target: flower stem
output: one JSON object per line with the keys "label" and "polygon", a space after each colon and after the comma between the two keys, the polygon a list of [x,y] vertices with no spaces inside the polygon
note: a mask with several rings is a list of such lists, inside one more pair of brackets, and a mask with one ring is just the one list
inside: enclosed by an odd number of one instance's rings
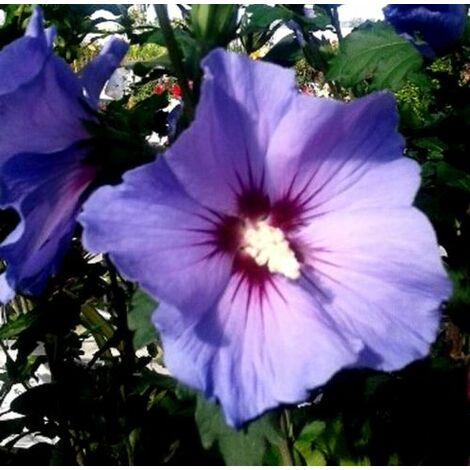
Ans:
{"label": "flower stem", "polygon": [[[120,393],[122,400],[123,409],[127,417],[132,411],[129,404],[128,397],[133,393],[133,376],[135,369],[136,360],[135,353],[132,341],[133,335],[128,326],[127,315],[126,294],[119,285],[117,273],[114,266],[107,256],[106,260],[111,283],[111,299],[116,318],[117,328],[122,341],[122,350],[121,354],[122,366],[122,371]],[[132,446],[129,441],[129,436],[124,443],[126,443],[127,465],[130,466],[134,465],[134,454]]]}
{"label": "flower stem", "polygon": [[133,335],[128,326],[127,319],[127,308],[125,294],[119,285],[116,271],[114,266],[111,262],[108,257],[106,257],[107,265],[111,283],[111,301],[116,317],[117,328],[119,332],[119,337],[122,341],[122,350],[121,355],[123,368],[124,370],[123,379],[125,379],[125,385],[128,385],[128,380],[131,379],[134,372],[135,362],[135,354],[132,341]]}
{"label": "flower stem", "polygon": [[331,17],[334,28],[338,38],[338,42],[340,43],[343,41],[343,37],[340,24],[338,12],[338,8],[339,7],[335,6],[331,8]]}
{"label": "flower stem", "polygon": [[287,410],[282,410],[280,417],[280,426],[282,435],[282,439],[279,446],[283,466],[295,466],[294,459],[291,447],[291,439],[290,424],[289,415]]}
{"label": "flower stem", "polygon": [[194,112],[194,106],[192,94],[188,82],[188,78],[185,71],[183,63],[183,57],[181,51],[177,42],[168,16],[167,7],[165,4],[156,4],[155,9],[160,27],[163,35],[170,59],[174,69],[175,74],[181,87],[184,105],[183,111],[189,121],[191,120]]}

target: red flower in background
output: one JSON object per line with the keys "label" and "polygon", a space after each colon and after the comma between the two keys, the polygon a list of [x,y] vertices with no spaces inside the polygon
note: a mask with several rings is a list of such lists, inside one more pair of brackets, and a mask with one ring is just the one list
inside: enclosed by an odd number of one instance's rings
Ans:
{"label": "red flower in background", "polygon": [[159,83],[157,83],[154,88],[154,93],[158,95],[161,95],[165,90],[165,86],[163,84]]}
{"label": "red flower in background", "polygon": [[181,88],[179,84],[176,83],[172,85],[169,90],[171,95],[173,95],[174,98],[180,98],[182,93],[181,90]]}

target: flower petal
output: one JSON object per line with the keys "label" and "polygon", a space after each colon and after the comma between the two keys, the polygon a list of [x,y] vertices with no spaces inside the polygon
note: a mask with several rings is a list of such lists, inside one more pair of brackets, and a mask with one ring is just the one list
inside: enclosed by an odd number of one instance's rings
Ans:
{"label": "flower petal", "polygon": [[419,166],[413,161],[402,157],[404,141],[397,131],[397,116],[394,99],[390,93],[381,92],[356,100],[350,104],[299,96],[292,105],[273,137],[267,156],[267,165],[273,200],[287,198],[296,200],[302,210],[302,216],[308,220],[317,215],[334,210],[373,207],[411,205],[419,185]]}
{"label": "flower petal", "polygon": [[51,52],[47,42],[43,25],[42,9],[36,8],[33,12],[29,25],[27,29],[26,35],[5,46],[0,52],[0,71],[0,96],[13,91],[17,89],[27,82],[33,79],[41,70],[46,60]]}
{"label": "flower petal", "polygon": [[1,275],[0,273],[0,302],[5,304],[12,300],[15,296],[15,290],[11,288],[11,287],[7,280],[6,276],[3,272]]}
{"label": "flower petal", "polygon": [[352,339],[346,339],[324,313],[322,305],[300,287],[282,277],[276,277],[266,288],[262,295],[254,290],[238,275],[234,274],[219,301],[202,316],[195,317],[190,310],[182,311],[165,304],[159,306],[153,318],[161,334],[165,353],[165,362],[170,371],[181,381],[204,392],[205,396],[220,401],[229,424],[237,426],[282,403],[294,403],[307,399],[309,390],[323,384],[340,369],[355,363],[362,348],[362,342]]}
{"label": "flower petal", "polygon": [[195,314],[208,308],[226,285],[231,269],[231,257],[215,251],[211,236],[213,214],[190,198],[176,180],[164,159],[160,158],[157,162],[146,165],[125,174],[123,183],[115,187],[105,186],[96,191],[84,205],[84,210],[78,219],[84,227],[83,243],[90,251],[110,253],[110,257],[123,274],[130,279],[139,281],[142,287],[154,296],[183,308],[191,308]]}
{"label": "flower petal", "polygon": [[[2,276],[2,285],[8,285],[11,289],[32,295],[38,295],[44,287],[49,277],[56,272],[69,245],[75,225],[75,218],[80,205],[81,196],[95,175],[96,170],[81,163],[84,152],[83,148],[72,147],[62,152],[47,155],[25,154],[17,155],[2,166],[1,171],[4,193],[11,196],[13,200],[5,200],[3,206],[13,206],[21,217],[20,223],[0,246],[0,256],[8,262],[6,272]],[[5,303],[11,296],[7,289],[1,289],[0,300]]]}
{"label": "flower petal", "polygon": [[167,153],[168,163],[178,179],[195,199],[214,209],[232,213],[236,211],[237,195],[241,188],[261,188],[264,184],[264,158],[271,135],[289,106],[291,99],[296,94],[294,76],[291,72],[269,64],[255,62],[242,55],[225,52],[219,49],[212,52],[203,60],[205,75],[195,119],[190,128],[184,132]]}
{"label": "flower petal", "polygon": [[90,118],[88,111],[82,105],[83,94],[78,81],[66,64],[61,59],[50,55],[39,73],[32,79],[13,92],[0,96],[0,163],[17,153],[43,153],[56,152],[69,148],[74,142],[89,137],[81,122],[82,119]]}
{"label": "flower petal", "polygon": [[428,353],[430,343],[434,341],[439,323],[439,306],[451,293],[451,286],[443,267],[433,229],[423,214],[411,207],[398,209],[384,207],[377,210],[366,210],[332,213],[316,218],[300,233],[299,238],[309,269],[304,272],[304,285],[310,285],[312,292],[322,292],[325,297],[324,306],[330,317],[344,333],[359,336],[368,347],[371,354],[363,357],[363,365],[389,370],[400,368],[412,361],[421,358]]}
{"label": "flower petal", "polygon": [[81,73],[81,81],[86,91],[91,104],[94,108],[97,105],[101,91],[107,81],[111,76],[119,65],[127,52],[129,45],[122,40],[112,37],[104,44],[99,54],[85,67]]}

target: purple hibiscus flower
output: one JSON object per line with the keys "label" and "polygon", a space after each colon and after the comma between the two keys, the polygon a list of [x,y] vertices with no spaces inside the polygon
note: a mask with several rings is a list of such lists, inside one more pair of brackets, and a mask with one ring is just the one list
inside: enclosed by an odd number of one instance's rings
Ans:
{"label": "purple hibiscus flower", "polygon": [[35,295],[40,293],[50,275],[55,273],[71,239],[78,211],[98,169],[84,160],[91,150],[89,141],[90,137],[84,125],[85,120],[92,121],[101,89],[126,52],[127,46],[124,42],[113,39],[106,44],[100,55],[84,69],[79,77],[75,76],[67,64],[53,53],[52,44],[55,34],[54,28],[44,29],[41,9],[35,9],[25,35],[0,51],[0,204],[2,208],[11,207],[17,211],[21,219],[17,227],[0,245],[0,257],[7,262],[7,270],[0,277],[0,301],[5,302],[12,298],[15,291]]}
{"label": "purple hibiscus flower", "polygon": [[412,41],[421,53],[426,57],[432,59],[437,54],[442,54],[448,52],[449,48],[457,42],[463,34],[466,20],[466,6],[462,4],[447,5],[429,4],[425,5],[415,4],[391,4],[384,7],[383,12],[386,20],[391,23],[398,33],[403,35]]}
{"label": "purple hibiscus flower", "polygon": [[84,227],[84,246],[95,252],[108,252],[121,272],[161,301],[153,319],[161,334],[167,367],[178,379],[220,402],[228,422],[236,426],[281,403],[294,403],[308,398],[308,391],[326,382],[334,373],[344,367],[363,366],[389,370],[399,368],[426,354],[438,328],[440,303],[450,294],[451,286],[441,262],[434,232],[426,217],[411,205],[420,182],[418,164],[402,156],[403,140],[397,132],[397,117],[393,96],[383,92],[347,103],[298,95],[293,73],[274,65],[252,61],[243,56],[216,50],[203,61],[205,76],[195,121],[157,161],[126,173],[122,185],[100,187],[85,204],[79,220]]}

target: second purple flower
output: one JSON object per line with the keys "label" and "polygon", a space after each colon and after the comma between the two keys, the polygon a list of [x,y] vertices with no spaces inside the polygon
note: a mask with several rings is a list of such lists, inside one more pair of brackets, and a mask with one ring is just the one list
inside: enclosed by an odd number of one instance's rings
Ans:
{"label": "second purple flower", "polygon": [[106,43],[101,52],[77,77],[65,62],[53,53],[54,28],[44,29],[42,11],[36,7],[24,36],[0,50],[0,208],[14,208],[20,217],[19,226],[0,244],[0,257],[7,262],[6,272],[0,275],[0,302],[7,302],[18,292],[28,295],[40,295],[50,276],[57,272],[65,252],[69,246],[76,223],[76,216],[99,170],[97,166],[86,161],[93,149],[85,123],[96,121],[96,110],[101,90],[127,51],[127,43],[113,38]]}

